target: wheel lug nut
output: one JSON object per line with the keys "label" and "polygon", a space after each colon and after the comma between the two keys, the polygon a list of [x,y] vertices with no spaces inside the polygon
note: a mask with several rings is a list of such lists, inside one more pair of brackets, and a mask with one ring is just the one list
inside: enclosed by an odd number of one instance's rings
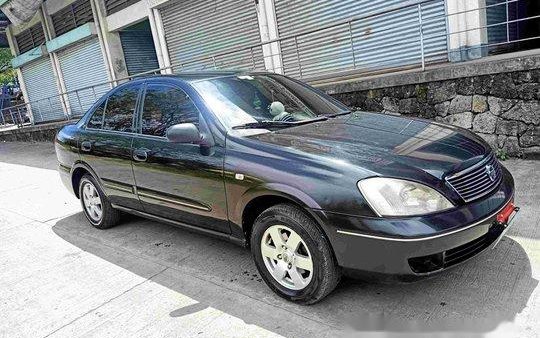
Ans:
{"label": "wheel lug nut", "polygon": [[292,268],[292,264],[288,264],[288,269],[291,269]]}
{"label": "wheel lug nut", "polygon": [[278,259],[282,259],[282,255],[280,254],[278,254],[277,257]]}

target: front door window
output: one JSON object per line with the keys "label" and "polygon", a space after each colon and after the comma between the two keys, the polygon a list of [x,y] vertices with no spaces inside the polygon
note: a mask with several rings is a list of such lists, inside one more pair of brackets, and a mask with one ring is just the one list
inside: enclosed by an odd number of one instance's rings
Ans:
{"label": "front door window", "polygon": [[159,136],[164,137],[168,128],[176,124],[185,123],[192,123],[199,126],[199,112],[187,94],[181,90],[167,85],[152,84],[147,87],[142,115],[142,132],[144,135]]}

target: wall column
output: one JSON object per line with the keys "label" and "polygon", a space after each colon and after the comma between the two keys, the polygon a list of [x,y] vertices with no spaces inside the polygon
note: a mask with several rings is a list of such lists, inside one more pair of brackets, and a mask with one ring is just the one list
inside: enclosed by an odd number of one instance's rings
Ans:
{"label": "wall column", "polygon": [[[17,77],[21,91],[22,91],[24,103],[26,104],[27,110],[27,114],[30,120],[31,124],[34,124],[34,116],[32,112],[31,106],[29,104],[29,98],[27,90],[22,72],[20,68],[16,68]],[[12,56],[16,57],[19,53],[18,47],[15,41],[15,39],[11,29],[11,25],[7,27],[6,32],[7,39],[10,49]]]}
{"label": "wall column", "polygon": [[[67,89],[65,83],[57,54],[55,51],[49,54],[53,66],[53,70],[59,93],[66,93]],[[51,18],[47,12],[46,6],[42,4],[40,11],[42,21],[46,34],[46,40],[48,41],[56,37],[55,31],[52,22]],[[68,120],[71,114],[71,109],[69,104],[69,100],[67,94],[65,94],[60,96],[60,101],[65,114]]]}
{"label": "wall column", "polygon": [[149,12],[148,17],[151,27],[152,34],[160,68],[166,68],[161,71],[162,74],[172,74],[173,69],[171,67],[171,63],[166,43],[165,34],[160,12],[157,8],[148,8]]}
{"label": "wall column", "polygon": [[[277,39],[279,35],[275,10],[274,1],[272,0],[262,0],[258,2],[257,10],[258,20],[261,39],[261,42],[271,41]],[[267,70],[282,74],[283,70],[280,46],[279,41],[262,45],[265,67]]]}
{"label": "wall column", "polygon": [[487,30],[485,27],[487,23],[486,10],[485,8],[486,4],[485,0],[446,0],[446,6],[448,25],[448,45],[449,61],[453,62],[477,59],[487,55]]}
{"label": "wall column", "polygon": [[129,76],[125,62],[123,51],[119,34],[116,32],[109,32],[105,6],[103,0],[91,0],[95,16],[95,20],[98,30],[98,36],[104,52],[104,60],[109,72],[111,81],[115,81]]}

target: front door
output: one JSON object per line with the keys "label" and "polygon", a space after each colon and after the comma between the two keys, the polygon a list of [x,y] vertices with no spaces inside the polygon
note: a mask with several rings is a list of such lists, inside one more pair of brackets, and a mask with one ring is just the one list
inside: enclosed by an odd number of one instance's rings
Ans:
{"label": "front door", "polygon": [[199,111],[187,94],[179,87],[163,83],[150,83],[146,86],[141,114],[139,135],[133,140],[133,170],[139,198],[147,213],[229,234],[230,230],[227,219],[226,201],[223,177],[223,164],[224,150],[217,146],[209,151],[196,144],[170,143],[166,137],[166,129],[178,123],[194,123],[206,137],[211,137]]}
{"label": "front door", "polygon": [[102,186],[111,203],[134,209],[141,209],[140,203],[133,190],[135,183],[131,164],[132,158],[131,147],[134,136],[134,115],[137,100],[142,83],[121,86],[99,105],[92,114],[81,136],[79,147],[82,161],[88,164],[98,177]]}

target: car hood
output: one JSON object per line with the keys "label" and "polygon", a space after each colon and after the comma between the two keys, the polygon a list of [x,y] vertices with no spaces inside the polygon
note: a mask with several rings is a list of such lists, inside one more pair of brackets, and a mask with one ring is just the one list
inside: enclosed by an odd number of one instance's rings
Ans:
{"label": "car hood", "polygon": [[344,164],[358,166],[367,171],[367,175],[375,175],[410,178],[416,180],[421,180],[422,176],[429,176],[440,180],[445,174],[465,168],[482,159],[490,150],[489,146],[477,136],[463,129],[424,120],[391,115],[363,112],[356,112],[348,115],[268,133],[254,135],[249,138],[268,144],[284,147],[295,153],[300,152],[315,156],[318,161],[325,160],[330,161],[336,165]]}

